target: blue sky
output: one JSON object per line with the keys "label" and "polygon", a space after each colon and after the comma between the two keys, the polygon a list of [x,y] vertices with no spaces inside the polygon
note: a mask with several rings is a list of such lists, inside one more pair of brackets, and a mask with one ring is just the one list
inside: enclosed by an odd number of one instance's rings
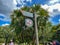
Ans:
{"label": "blue sky", "polygon": [[[13,10],[19,8],[18,6],[17,8],[17,5],[21,7],[25,6],[23,5],[28,5],[26,6],[31,5],[36,3],[37,4],[41,4],[42,9],[43,8],[49,12],[50,19],[48,20],[51,21],[53,25],[58,24],[60,23],[60,0],[0,0],[0,26],[9,25],[11,22],[10,15]],[[47,10],[47,9],[48,9],[49,10]]]}

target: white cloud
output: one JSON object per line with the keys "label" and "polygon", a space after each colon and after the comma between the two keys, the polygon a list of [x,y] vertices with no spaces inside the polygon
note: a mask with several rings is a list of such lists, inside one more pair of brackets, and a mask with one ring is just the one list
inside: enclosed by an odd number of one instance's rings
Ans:
{"label": "white cloud", "polygon": [[32,2],[32,0],[25,0],[28,2]]}
{"label": "white cloud", "polygon": [[[0,15],[3,14],[2,17],[3,15],[4,19],[0,18],[0,20],[6,21],[10,21],[11,20],[10,17],[11,12],[15,9],[17,9],[16,5],[17,5],[18,2],[21,6],[22,8],[26,3],[26,2],[31,2],[32,0],[0,0],[0,12],[1,14]],[[23,1],[27,1],[25,2]],[[20,7],[19,6],[19,8],[20,8]]]}
{"label": "white cloud", "polygon": [[6,26],[10,24],[5,23],[7,24],[2,24],[2,26]]}
{"label": "white cloud", "polygon": [[[59,12],[60,12],[60,3],[57,3],[53,5],[44,4],[46,5],[41,5],[41,7],[48,11],[50,15],[51,16],[55,15],[56,14]],[[52,10],[57,9],[57,11],[55,12]],[[52,15],[52,14],[53,14],[53,15]]]}
{"label": "white cloud", "polygon": [[60,24],[60,19],[58,20],[59,22],[58,23]]}
{"label": "white cloud", "polygon": [[47,3],[50,5],[53,5],[60,2],[60,0],[51,0]]}
{"label": "white cloud", "polygon": [[55,16],[56,14],[60,14],[60,2],[59,4],[60,0],[49,0],[49,2],[47,4],[41,5],[41,7],[48,11],[50,16]]}
{"label": "white cloud", "polygon": [[51,0],[50,3],[54,3],[60,1],[58,0]]}
{"label": "white cloud", "polygon": [[[30,2],[31,4],[32,0],[13,0],[13,4],[14,3],[16,7],[13,9],[19,9],[23,7],[24,7],[24,5],[28,4],[25,2]],[[18,7],[16,6],[17,4],[21,6]]]}
{"label": "white cloud", "polygon": [[0,14],[0,16],[4,17],[5,18],[0,18],[0,20],[7,21],[11,21],[10,17],[8,16],[3,15],[5,14]]}
{"label": "white cloud", "polygon": [[60,3],[58,3],[54,5],[50,5],[50,6],[46,4],[45,5],[41,5],[42,8],[47,9],[48,9],[49,12],[53,12],[53,9],[58,9],[59,12],[60,10]]}
{"label": "white cloud", "polygon": [[13,3],[16,4],[17,4],[16,0],[13,0]]}
{"label": "white cloud", "polygon": [[[13,0],[0,0],[0,15],[4,17],[3,20],[1,17],[0,20],[6,21],[10,21],[10,14],[16,6],[14,3],[16,2],[13,3]],[[1,15],[2,14],[4,15]]]}
{"label": "white cloud", "polygon": [[0,13],[0,16],[4,17],[6,16]]}
{"label": "white cloud", "polygon": [[21,5],[24,5],[26,3],[24,1],[26,0],[17,0],[15,1]]}
{"label": "white cloud", "polygon": [[0,18],[0,20],[5,21],[10,21],[12,19],[3,18],[5,19]]}
{"label": "white cloud", "polygon": [[[28,2],[32,2],[32,0],[0,0],[0,11],[1,9],[0,13],[2,13],[6,16],[5,17],[4,19],[0,19],[0,20],[9,21],[10,20],[10,16],[9,18],[11,12],[13,9],[17,9],[17,7],[16,6],[18,2],[21,6],[22,4],[22,8],[26,3],[24,1]],[[52,14],[56,14],[52,11],[55,9],[58,9],[56,10],[60,11],[60,4],[58,3],[57,3],[53,5],[53,4],[53,3],[58,2],[60,1],[58,0],[50,0],[49,3],[50,4],[52,4],[52,5],[44,4],[46,5],[41,5],[42,7],[43,8],[47,10],[48,10],[50,15],[53,16]],[[20,7],[19,6],[19,8],[20,8]]]}
{"label": "white cloud", "polygon": [[[50,0],[47,4],[41,5],[41,7],[48,11],[50,16],[49,21],[51,21],[54,26],[55,22],[52,21],[52,18],[55,17],[55,16],[60,14],[60,2],[59,4],[60,0]],[[59,18],[58,22],[59,21],[57,24],[60,23],[60,20]]]}

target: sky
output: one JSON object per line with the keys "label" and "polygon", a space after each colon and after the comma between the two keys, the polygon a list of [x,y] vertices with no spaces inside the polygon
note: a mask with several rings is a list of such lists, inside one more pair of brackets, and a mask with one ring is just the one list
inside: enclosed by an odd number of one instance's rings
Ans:
{"label": "sky", "polygon": [[9,25],[11,22],[11,17],[10,19],[11,12],[15,9],[25,6],[25,5],[30,6],[34,4],[40,4],[42,8],[43,8],[49,12],[50,19],[48,20],[51,21],[52,24],[55,25],[59,24],[60,22],[60,0],[0,0],[0,26],[2,26]]}

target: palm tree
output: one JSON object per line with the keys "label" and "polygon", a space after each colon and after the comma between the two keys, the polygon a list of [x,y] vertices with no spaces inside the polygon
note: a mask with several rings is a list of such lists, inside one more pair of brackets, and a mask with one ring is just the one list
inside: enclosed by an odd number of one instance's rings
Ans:
{"label": "palm tree", "polygon": [[[14,10],[12,15],[11,15],[11,27],[13,27],[15,29],[16,35],[18,37],[18,41],[20,39],[20,43],[22,41],[22,42],[31,42],[31,40],[33,40],[33,42],[35,42],[35,31],[34,31],[34,26],[33,27],[27,28],[27,27],[25,27],[25,24],[24,24],[25,22],[24,21],[25,18],[28,18],[23,16],[23,15],[22,13],[21,10],[23,11],[31,12],[31,13],[36,13],[37,15],[39,15],[37,18],[38,21],[37,22],[38,22],[39,39],[42,33],[45,33],[43,32],[45,30],[45,27],[46,27],[46,23],[48,21],[49,16],[47,11],[42,8],[42,9],[40,5],[30,6],[30,7],[26,6],[20,9],[20,10]],[[27,39],[30,40],[30,41],[27,41]],[[23,27],[25,27],[25,31]],[[33,21],[34,19],[31,18]],[[24,35],[24,34],[26,34]],[[34,38],[32,39],[32,38]],[[26,28],[27,28],[27,29]],[[23,32],[24,32],[24,33]],[[44,35],[44,34],[43,34]],[[23,40],[23,41],[22,40]]]}

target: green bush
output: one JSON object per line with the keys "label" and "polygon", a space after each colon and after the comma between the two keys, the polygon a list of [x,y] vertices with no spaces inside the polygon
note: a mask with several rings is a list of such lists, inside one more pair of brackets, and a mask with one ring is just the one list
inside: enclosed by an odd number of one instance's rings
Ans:
{"label": "green bush", "polygon": [[4,43],[5,41],[5,39],[4,38],[0,38],[0,43]]}

